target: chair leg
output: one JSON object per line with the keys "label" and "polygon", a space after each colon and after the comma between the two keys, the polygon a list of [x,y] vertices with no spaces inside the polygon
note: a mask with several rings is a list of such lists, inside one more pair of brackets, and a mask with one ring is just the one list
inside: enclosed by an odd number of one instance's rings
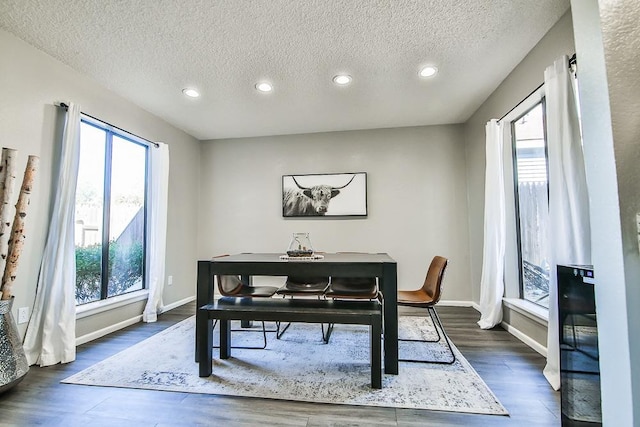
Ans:
{"label": "chair leg", "polygon": [[[325,332],[324,324],[321,324],[323,343],[328,344],[330,336],[333,330],[333,324],[328,324],[327,330]],[[280,329],[281,322],[276,322],[277,329],[276,330],[276,339],[280,339],[287,329],[291,326],[291,322],[288,322],[285,327],[281,330]]]}
{"label": "chair leg", "polygon": [[[262,321],[263,346],[231,346],[232,349],[265,349],[267,345],[267,339],[266,332],[267,332],[264,321]],[[233,329],[232,332],[253,332],[255,331],[244,329]],[[212,330],[216,327],[218,320],[216,319],[213,324]],[[214,346],[211,348],[219,348],[219,346]],[[275,331],[267,331],[270,332],[277,332]]]}
{"label": "chair leg", "polygon": [[285,327],[281,330],[280,329],[281,322],[277,321],[276,324],[276,338],[278,339],[282,338],[281,337],[285,332],[291,325],[291,322],[287,323]]}
{"label": "chair leg", "polygon": [[328,345],[331,334],[332,333],[334,324],[331,323],[327,325],[327,329],[325,333],[324,324],[321,324],[323,341],[326,345],[327,343]]}
{"label": "chair leg", "polygon": [[[328,344],[331,333],[333,329],[333,324],[329,324],[326,333],[324,328],[324,324],[321,324],[323,343]],[[280,329],[281,322],[276,321],[276,339],[281,339],[282,336],[291,325],[292,322],[288,322],[286,326],[281,330]],[[318,300],[322,299],[322,296],[318,295]],[[282,297],[286,299],[286,295]],[[293,295],[289,298],[293,299]]]}
{"label": "chair leg", "polygon": [[428,307],[427,310],[433,323],[434,327],[438,336],[438,340],[427,340],[405,339],[398,339],[398,341],[416,342],[420,342],[435,343],[440,341],[441,337],[440,333],[438,329],[441,329],[447,346],[451,355],[451,360],[442,361],[438,360],[430,360],[408,359],[403,359],[399,358],[398,361],[421,363],[446,364],[448,365],[452,364],[456,361],[456,357],[448,337],[443,327],[439,317],[434,307]]}
{"label": "chair leg", "polygon": [[[281,330],[280,329],[281,323],[280,321],[276,321],[276,339],[281,339],[282,336],[291,325],[291,322],[288,322],[286,326]],[[283,299],[286,299],[287,295],[283,295]],[[290,299],[293,299],[293,296],[290,296]]]}

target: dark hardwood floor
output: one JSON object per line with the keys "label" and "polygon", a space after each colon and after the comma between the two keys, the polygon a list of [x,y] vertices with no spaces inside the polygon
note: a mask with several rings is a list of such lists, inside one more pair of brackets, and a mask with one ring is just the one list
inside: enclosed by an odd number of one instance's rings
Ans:
{"label": "dark hardwood floor", "polygon": [[[478,313],[472,308],[439,306],[438,311],[449,336],[507,409],[510,416],[490,416],[432,411],[319,404],[249,398],[61,384],[60,380],[116,353],[180,321],[195,313],[195,302],[162,314],[156,323],[146,324],[140,323],[78,347],[77,360],[72,363],[44,368],[32,367],[24,380],[13,389],[0,395],[0,426],[7,426],[148,426],[258,426],[288,425],[301,426],[501,426],[559,426],[559,393],[553,391],[543,376],[544,358],[499,327],[485,332],[477,327]],[[400,308],[402,313],[413,314],[415,309]]]}

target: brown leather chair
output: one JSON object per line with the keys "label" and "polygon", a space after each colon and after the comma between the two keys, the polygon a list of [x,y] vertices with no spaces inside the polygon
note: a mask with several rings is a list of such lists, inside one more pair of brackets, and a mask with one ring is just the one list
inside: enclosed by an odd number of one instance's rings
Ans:
{"label": "brown leather chair", "polygon": [[454,363],[456,358],[447,335],[443,327],[435,308],[440,299],[442,291],[445,272],[448,265],[448,259],[440,256],[435,256],[431,262],[424,283],[420,289],[408,291],[398,291],[398,305],[426,308],[434,325],[434,328],[438,336],[438,340],[425,340],[399,339],[399,341],[426,342],[439,342],[442,337],[439,330],[441,330],[451,355],[451,360],[444,361],[434,360],[425,360],[405,359],[399,358],[400,361],[448,364]]}
{"label": "brown leather chair", "polygon": [[[329,277],[304,276],[294,277],[293,275],[286,278],[285,284],[276,291],[276,294],[286,297],[300,297],[317,296],[318,298],[322,298],[329,285]],[[281,337],[290,326],[291,322],[288,323],[284,328],[280,329],[281,323],[277,322],[277,329],[276,338],[280,339]],[[323,342],[328,343],[330,331],[325,332],[324,325],[321,324]]]}
{"label": "brown leather chair", "polygon": [[[232,275],[221,275],[216,277],[219,292],[222,296],[238,298],[269,298],[273,296],[278,289],[277,287],[267,286],[250,286],[242,282],[242,281],[238,276]],[[265,323],[262,321],[263,345],[258,347],[244,346],[232,347],[232,348],[255,349],[262,349],[266,348],[267,343]],[[240,331],[245,332],[250,330],[247,329],[233,329],[232,331],[238,332]],[[216,324],[214,323],[213,327],[215,328]]]}

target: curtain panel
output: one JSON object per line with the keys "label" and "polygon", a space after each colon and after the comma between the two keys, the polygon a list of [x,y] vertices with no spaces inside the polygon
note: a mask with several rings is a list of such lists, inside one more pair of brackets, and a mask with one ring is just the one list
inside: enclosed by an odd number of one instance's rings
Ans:
{"label": "curtain panel", "polygon": [[162,298],[164,285],[167,223],[168,182],[169,178],[169,150],[167,144],[160,143],[158,148],[151,148],[149,177],[150,181],[149,196],[149,226],[148,253],[149,259],[148,282],[149,296],[143,314],[143,322],[157,322],[157,315],[162,312],[163,305]]}
{"label": "curtain panel", "polygon": [[75,335],[76,313],[75,288],[76,278],[74,221],[75,222],[75,200],[80,148],[80,106],[70,102],[67,109],[62,139],[60,166],[47,238],[41,263],[36,292],[36,296],[32,315],[28,325],[24,341],[24,347],[29,365],[37,364],[45,366],[75,361],[76,350]]}
{"label": "curtain panel", "polygon": [[502,321],[502,299],[504,292],[504,262],[506,235],[505,211],[504,176],[504,164],[503,155],[504,139],[503,124],[494,119],[486,124],[486,160],[485,183],[484,232],[483,255],[483,263],[481,281],[480,306],[481,317],[477,324],[483,329],[490,329]]}
{"label": "curtain panel", "polygon": [[547,347],[547,363],[544,369],[545,376],[554,389],[560,389],[559,360],[559,326],[557,296],[557,274],[556,265],[561,264],[591,264],[591,241],[589,208],[586,178],[576,95],[572,83],[573,78],[568,66],[568,59],[565,55],[546,69],[544,74],[545,80],[548,154],[549,160],[549,220],[548,235],[550,264],[551,268],[549,290],[550,290]]}

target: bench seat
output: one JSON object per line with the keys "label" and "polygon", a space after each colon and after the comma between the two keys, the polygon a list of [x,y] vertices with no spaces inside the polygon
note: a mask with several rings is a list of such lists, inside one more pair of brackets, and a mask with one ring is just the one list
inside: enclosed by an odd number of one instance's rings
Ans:
{"label": "bench seat", "polygon": [[199,375],[203,377],[210,376],[212,371],[213,319],[220,320],[220,359],[230,358],[231,343],[230,320],[295,322],[310,323],[359,324],[370,326],[371,388],[382,388],[381,348],[382,308],[378,301],[345,301],[298,299],[284,299],[266,298],[262,299],[223,297],[213,303],[200,307],[198,319],[200,335],[197,340],[202,344],[199,349]]}

